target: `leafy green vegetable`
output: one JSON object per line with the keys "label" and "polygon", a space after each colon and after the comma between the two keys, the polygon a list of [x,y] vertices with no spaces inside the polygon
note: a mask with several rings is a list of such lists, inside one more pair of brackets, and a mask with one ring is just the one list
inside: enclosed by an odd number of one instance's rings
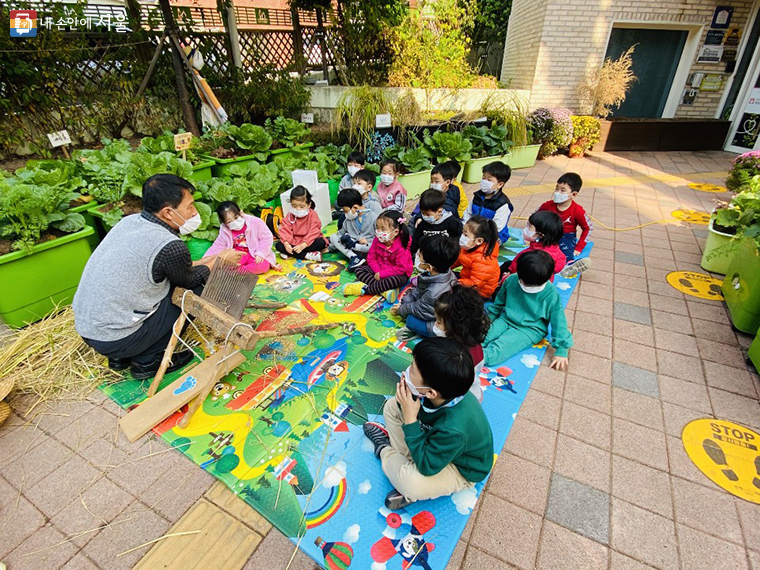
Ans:
{"label": "leafy green vegetable", "polygon": [[230,176],[228,190],[221,187],[217,188],[218,191],[233,191],[239,198],[212,196],[217,202],[229,199],[238,202],[239,207],[249,210],[256,206],[260,205],[278,195],[293,184],[284,186],[280,170],[275,163],[263,164],[252,161],[246,163],[233,165],[228,172]]}
{"label": "leafy green vegetable", "polygon": [[449,133],[441,131],[436,131],[431,135],[428,129],[423,130],[423,141],[424,147],[435,160],[438,164],[450,160],[455,160],[458,162],[465,162],[471,158],[472,143],[459,132],[455,132]]}
{"label": "leafy green vegetable", "polygon": [[314,154],[324,153],[325,154],[338,164],[339,169],[343,172],[345,172],[347,168],[347,159],[349,154],[353,151],[353,147],[349,144],[345,144],[341,146],[337,146],[332,143],[314,148]]}
{"label": "leafy green vegetable", "polygon": [[385,157],[399,161],[404,167],[407,173],[414,173],[423,171],[431,168],[430,156],[427,150],[422,147],[418,147],[414,149],[408,149],[400,145],[395,145],[386,149],[384,153]]}
{"label": "leafy green vegetable", "polygon": [[257,160],[262,161],[266,160],[267,155],[266,153],[272,145],[272,138],[263,127],[246,123],[239,127],[234,125],[226,125],[223,130],[239,149],[253,151],[249,154],[254,154]]}
{"label": "leafy green vegetable", "polygon": [[68,160],[48,160],[36,162],[31,165],[16,171],[15,176],[19,181],[32,185],[43,185],[55,187],[60,190],[65,192],[74,193],[76,199],[80,197],[80,193],[85,185],[83,178],[77,175],[77,165],[74,161]]}
{"label": "leafy green vegetable", "polygon": [[495,156],[501,156],[507,153],[514,144],[509,138],[509,132],[504,126],[498,125],[494,125],[490,129],[484,126],[467,125],[462,131],[462,135],[473,144],[471,155],[476,158]]}
{"label": "leafy green vegetable", "polygon": [[[144,137],[141,141],[140,145],[136,150],[139,152],[144,152],[152,154],[158,154],[162,152],[168,152],[173,154],[178,157],[182,157],[182,151],[175,151],[174,138],[174,134],[170,132],[164,132],[164,134],[157,137]],[[193,137],[190,149],[185,150],[186,160],[194,165],[203,161],[199,155],[200,143],[198,138]]]}
{"label": "leafy green vegetable", "polygon": [[94,197],[98,202],[105,204],[122,200],[125,194],[124,185],[126,169],[133,155],[129,142],[125,140],[109,140],[103,138],[104,148],[100,150],[82,150],[73,152],[73,159],[76,164],[79,175],[84,179],[86,184],[84,192]]}
{"label": "leafy green vegetable", "polygon": [[124,194],[130,193],[142,198],[142,186],[147,179],[156,174],[174,174],[186,180],[192,176],[193,172],[192,165],[188,162],[177,157],[173,153],[163,152],[156,155],[144,153],[133,153],[129,162],[126,167],[123,185]]}
{"label": "leafy green vegetable", "polygon": [[749,182],[747,189],[735,195],[727,207],[716,209],[716,222],[721,226],[737,228],[737,240],[745,237],[754,239],[760,249],[760,175],[756,175]]}
{"label": "leafy green vegetable", "polygon": [[294,146],[303,142],[310,132],[310,129],[298,121],[280,116],[275,119],[266,119],[265,126],[266,131],[280,146],[289,148]]}

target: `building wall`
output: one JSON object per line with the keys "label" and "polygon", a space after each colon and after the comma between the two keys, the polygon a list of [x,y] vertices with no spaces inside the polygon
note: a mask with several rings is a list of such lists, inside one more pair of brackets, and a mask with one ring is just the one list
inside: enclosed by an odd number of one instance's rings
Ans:
{"label": "building wall", "polygon": [[[501,79],[514,87],[532,89],[530,107],[566,107],[575,112],[586,112],[579,106],[578,87],[587,72],[602,65],[613,23],[632,22],[647,24],[666,23],[700,27],[698,47],[702,46],[717,5],[731,5],[734,9],[730,26],[739,28],[743,37],[748,31],[746,26],[754,0],[659,0],[515,0],[513,12],[510,18]],[[686,106],[679,104],[675,116],[709,118],[715,115],[729,75],[725,75],[722,91],[700,91],[693,105]],[[714,64],[696,63],[698,48],[692,60],[690,72],[720,73],[724,71],[726,63]],[[675,85],[681,92],[686,87],[685,83]]]}

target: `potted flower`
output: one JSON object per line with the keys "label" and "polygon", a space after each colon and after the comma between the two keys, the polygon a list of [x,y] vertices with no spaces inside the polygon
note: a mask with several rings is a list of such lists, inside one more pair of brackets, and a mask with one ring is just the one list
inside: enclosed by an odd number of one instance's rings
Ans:
{"label": "potted flower", "polygon": [[207,132],[200,138],[199,150],[202,156],[212,159],[216,162],[211,168],[213,176],[224,176],[231,165],[255,160],[265,163],[272,145],[272,138],[263,127],[246,123],[238,127],[234,125],[227,124]]}
{"label": "potted flower", "polygon": [[570,111],[566,109],[560,109],[538,108],[530,115],[529,122],[534,142],[540,144],[539,157],[545,158],[568,146],[572,140],[573,134],[573,125]]}
{"label": "potted flower", "polygon": [[72,191],[67,180],[54,184],[30,184],[19,178],[0,179],[0,319],[15,329],[43,318],[58,305],[71,303],[83,270],[93,249],[89,241],[95,230],[86,224],[82,213],[71,212],[70,203],[78,198],[78,194]]}
{"label": "potted flower", "polygon": [[760,327],[760,176],[755,176],[750,180],[748,189],[734,196],[728,206],[717,210],[715,219],[721,226],[736,228],[736,237],[724,248],[735,248],[734,256],[729,265],[722,286],[723,295],[733,324],[736,329],[754,335]]}
{"label": "potted flower", "polygon": [[472,159],[466,162],[463,175],[463,180],[468,183],[477,183],[481,180],[483,167],[494,161],[508,162],[510,151],[514,144],[509,138],[507,128],[496,124],[490,128],[483,126],[467,125],[461,133],[472,143]]}
{"label": "potted flower", "polygon": [[735,192],[741,192],[749,188],[750,182],[755,176],[760,175],[760,150],[748,152],[741,154],[734,159],[726,181],[726,186],[731,190]]}
{"label": "potted flower", "polygon": [[710,272],[725,275],[732,260],[736,249],[732,247],[727,247],[736,234],[737,230],[736,226],[724,226],[719,223],[717,218],[720,210],[724,209],[729,206],[727,202],[720,202],[718,206],[712,212],[708,226],[708,233],[703,250],[702,259],[700,264],[702,268]]}
{"label": "potted flower", "polygon": [[572,158],[580,158],[584,156],[586,151],[593,147],[600,139],[600,120],[591,116],[571,116],[573,131],[572,139],[568,151],[568,155]]}
{"label": "potted flower", "polygon": [[422,146],[412,149],[408,149],[399,145],[395,145],[386,149],[384,153],[385,158],[397,160],[402,165],[404,174],[399,175],[398,180],[404,187],[407,191],[407,199],[413,199],[420,195],[422,192],[430,187],[430,177],[432,166],[428,153]]}
{"label": "potted flower", "polygon": [[[212,167],[215,163],[215,161],[200,155],[201,144],[198,138],[193,137],[191,147],[184,152],[184,159],[191,163],[193,172],[189,180],[193,182],[210,179],[212,176]],[[158,137],[144,137],[136,150],[139,152],[144,152],[152,154],[158,154],[162,152],[166,152],[175,153],[178,158],[183,157],[182,151],[175,151],[174,136],[172,132],[166,132]]]}

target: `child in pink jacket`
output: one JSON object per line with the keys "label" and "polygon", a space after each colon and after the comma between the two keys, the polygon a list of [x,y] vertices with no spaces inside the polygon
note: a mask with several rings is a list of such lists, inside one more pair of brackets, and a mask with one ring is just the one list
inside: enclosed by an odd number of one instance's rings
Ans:
{"label": "child in pink jacket", "polygon": [[388,159],[381,162],[380,181],[377,186],[376,190],[383,210],[396,210],[403,213],[405,209],[407,195],[407,191],[397,179],[401,168],[399,163],[396,160]]}
{"label": "child in pink jacket", "polygon": [[243,213],[235,202],[225,201],[220,204],[217,209],[217,214],[221,223],[219,235],[204,257],[208,257],[229,249],[233,249],[244,253],[239,265],[245,271],[257,274],[263,274],[271,268],[278,269],[275,256],[272,250],[273,240],[273,235],[262,220],[254,216]]}
{"label": "child in pink jacket", "polygon": [[383,294],[388,301],[393,303],[397,300],[399,289],[407,283],[413,271],[413,264],[409,247],[411,242],[406,218],[401,212],[394,210],[386,210],[376,220],[376,237],[370,247],[366,263],[356,267],[355,274],[359,282],[349,283],[343,286],[343,294],[347,296],[356,295],[372,295]]}
{"label": "child in pink jacket", "polygon": [[319,217],[315,210],[311,194],[305,187],[299,185],[292,189],[290,195],[290,210],[280,223],[278,230],[280,240],[275,247],[283,259],[291,257],[318,262],[322,261],[321,252],[327,248],[327,243],[324,238],[321,229],[322,225]]}

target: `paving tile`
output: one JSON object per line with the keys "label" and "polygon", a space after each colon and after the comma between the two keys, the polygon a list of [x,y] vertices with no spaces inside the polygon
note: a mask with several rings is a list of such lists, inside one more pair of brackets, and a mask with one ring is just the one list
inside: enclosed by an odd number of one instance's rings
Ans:
{"label": "paving tile", "polygon": [[[648,292],[648,288],[646,279],[630,276],[625,276],[624,278],[620,279],[618,283],[614,284],[616,288],[631,290],[633,291]],[[585,280],[585,273],[584,278]]]}
{"label": "paving tile", "polygon": [[669,249],[664,249],[657,247],[651,247],[655,244],[662,245],[662,240],[654,240],[651,238],[644,238],[644,242],[643,245],[645,246],[644,255],[646,263],[648,264],[650,258],[673,259],[673,252]]}
{"label": "paving tile", "polygon": [[641,278],[646,276],[646,269],[643,267],[643,263],[639,264],[633,264],[615,261],[613,267],[617,279],[622,275],[627,276],[632,276]]}
{"label": "paving tile", "polygon": [[715,302],[708,304],[687,299],[687,304],[689,311],[691,317],[705,320],[721,324],[730,324],[730,322],[726,310],[721,303]]}
{"label": "paving tile", "polygon": [[683,429],[687,424],[694,420],[706,417],[712,417],[712,414],[691,409],[669,403],[663,403],[663,409],[664,421],[666,433],[677,437],[681,437]]}
{"label": "paving tile", "polygon": [[610,570],[648,570],[654,567],[645,564],[634,559],[614,551],[611,551],[610,566]]}
{"label": "paving tile", "polygon": [[721,324],[710,321],[705,321],[696,318],[692,318],[693,327],[695,336],[699,338],[703,338],[727,344],[733,344],[737,341],[737,336],[729,324]]}
{"label": "paving tile", "polygon": [[658,328],[686,334],[693,334],[692,323],[690,317],[662,311],[652,309],[652,320],[655,327]]}
{"label": "paving tile", "polygon": [[748,554],[750,565],[753,570],[760,570],[760,551],[749,551]]}
{"label": "paving tile", "polygon": [[551,472],[549,468],[537,465],[512,454],[502,453],[497,460],[490,478],[487,491],[514,504],[540,515],[545,511]]}
{"label": "paving tile", "polygon": [[530,390],[521,406],[519,412],[521,417],[542,425],[554,430],[558,430],[561,405],[561,399],[538,391],[534,391]]}
{"label": "paving tile", "polygon": [[446,567],[446,570],[460,570],[466,553],[467,547],[468,546],[466,542],[460,539],[458,542],[453,554]]}
{"label": "paving tile", "polygon": [[744,368],[737,368],[714,362],[709,362],[705,361],[704,366],[706,379],[708,386],[714,387],[723,390],[752,398],[757,398],[758,394],[751,374]]}
{"label": "paving tile", "polygon": [[3,561],[11,570],[38,570],[42,567],[46,570],[56,570],[63,567],[77,552],[77,548],[70,543],[64,543],[65,537],[49,523],[38,530],[6,557]]}
{"label": "paving tile", "polygon": [[[469,544],[478,548],[491,555],[497,556],[507,562],[521,568],[533,568],[537,556],[542,518],[491,494],[487,494],[482,501],[481,509]],[[503,531],[510,528],[510,532]],[[514,539],[520,537],[518,541]]]}
{"label": "paving tile", "polygon": [[[614,275],[610,273],[598,271],[591,271],[583,275],[583,281],[601,284],[611,286],[614,279]],[[594,258],[596,258],[597,254],[600,250],[598,250],[595,242],[594,251]]]}
{"label": "paving tile", "polygon": [[[687,306],[684,300],[679,298],[674,298],[674,295],[664,295],[650,291],[649,296],[651,309],[669,313],[677,314],[683,316],[688,316],[688,311]],[[659,287],[652,287],[656,290],[659,291]],[[656,285],[662,285],[660,282]]]}
{"label": "paving tile", "polygon": [[614,300],[636,306],[646,308],[650,308],[650,300],[647,292],[638,291],[616,286],[613,292]]}
{"label": "paving tile", "polygon": [[606,570],[608,566],[609,554],[609,549],[601,544],[562,527],[549,521],[545,521],[543,529],[537,567],[539,569],[554,570],[560,568],[577,568]]}
{"label": "paving tile", "polygon": [[603,544],[609,544],[609,526],[610,498],[608,494],[558,474],[553,473],[546,512],[546,518],[564,527]]}
{"label": "paving tile", "polygon": [[173,472],[171,477],[161,477],[154,483],[140,496],[140,500],[153,509],[159,512],[162,516],[171,521],[179,519],[215,482],[215,478],[209,473],[187,460],[184,466],[177,469]]}
{"label": "paving tile", "polygon": [[582,281],[579,291],[582,296],[594,297],[594,298],[611,300],[613,298],[613,294],[612,290],[609,286],[585,281]]}
{"label": "paving tile", "polygon": [[583,310],[586,312],[607,316],[613,316],[613,302],[609,300],[594,298],[593,302],[584,302],[582,305]]}
{"label": "paving tile", "polygon": [[604,450],[560,433],[558,438],[554,472],[604,492],[610,492],[610,453]]}
{"label": "paving tile", "polygon": [[663,430],[663,416],[661,404],[659,399],[622,389],[618,388],[613,388],[612,409],[612,415],[616,417],[647,427],[651,427],[657,430]]}
{"label": "paving tile", "polygon": [[742,351],[738,346],[726,344],[698,337],[697,342],[699,349],[700,355],[704,360],[723,364],[727,366],[738,367],[744,367],[745,357]]}
{"label": "paving tile", "polygon": [[655,344],[656,348],[695,357],[700,356],[695,337],[668,330],[655,328]]}
{"label": "paving tile", "polygon": [[612,449],[614,453],[664,471],[668,471],[668,460],[665,442],[665,434],[660,431],[642,426],[617,418],[613,418],[613,445]]}
{"label": "paving tile", "polygon": [[54,435],[77,419],[96,407],[94,403],[88,399],[83,399],[70,402],[66,401],[58,403],[50,410],[40,415],[35,421],[38,428],[44,431],[49,435]]}
{"label": "paving tile", "polygon": [[625,340],[642,345],[654,347],[654,330],[651,326],[618,319],[614,319],[614,336],[615,340]]}
{"label": "paving tile", "polygon": [[620,302],[614,302],[614,314],[615,318],[634,322],[641,324],[648,325],[652,325],[652,316],[650,310],[646,308]]}
{"label": "paving tile", "polygon": [[748,566],[746,553],[743,547],[728,542],[679,524],[677,528],[681,554],[682,568],[686,570],[748,570]]}
{"label": "paving tile", "polygon": [[3,508],[8,504],[15,501],[22,493],[3,478],[0,476],[0,514],[3,514]]}
{"label": "paving tile", "polygon": [[760,548],[760,505],[739,499],[735,499],[735,504],[738,511],[744,536],[745,544],[751,547]]}
{"label": "paving tile", "polygon": [[671,494],[670,478],[667,473],[613,454],[612,461],[612,495],[635,505],[669,518],[673,518],[673,510]]}
{"label": "paving tile", "polygon": [[[8,464],[29,452],[36,446],[46,439],[44,432],[30,425],[4,425],[2,430],[0,430],[0,465]],[[2,467],[0,467],[0,472],[2,472]]]}
{"label": "paving tile", "polygon": [[[569,361],[568,373],[583,376],[590,379],[609,384],[611,381],[611,362],[607,359],[602,358],[589,354],[580,352],[576,353],[571,350]],[[539,374],[540,370],[547,367],[540,367]]]}
{"label": "paving tile", "polygon": [[545,467],[550,467],[553,462],[556,437],[556,432],[538,424],[523,419],[518,417],[509,433],[504,450]]}
{"label": "paving tile", "polygon": [[683,355],[668,351],[657,349],[658,369],[659,373],[665,375],[698,383],[704,383],[704,375],[701,360],[697,357]]}
{"label": "paving tile", "polygon": [[[0,540],[0,560],[31,536],[46,522],[43,514],[23,496],[15,495],[9,503],[0,514],[0,529],[2,529],[2,540]],[[18,524],[17,521],[23,521],[23,524]]]}
{"label": "paving tile", "polygon": [[30,500],[49,517],[53,517],[63,508],[79,496],[80,491],[93,484],[102,474],[80,457],[74,455],[49,475],[25,492],[26,496]]}
{"label": "paving tile", "polygon": [[63,566],[63,570],[100,570],[86,555],[81,552],[72,558]]}
{"label": "paving tile", "polygon": [[739,544],[743,544],[742,533],[738,514],[733,496],[720,489],[710,488],[692,483],[681,479],[675,478],[673,482],[676,522]]}
{"label": "paving tile", "polygon": [[654,372],[619,362],[612,362],[612,385],[616,387],[656,398],[659,398],[659,390],[657,380],[657,376]]}
{"label": "paving tile", "polygon": [[562,433],[604,449],[610,450],[610,416],[569,402],[564,401],[560,429]]}
{"label": "paving tile", "polygon": [[[218,480],[204,494],[205,499],[215,504],[224,510],[262,536],[266,536],[273,526],[261,515],[241,498],[235,494],[221,481]],[[476,516],[477,504],[471,515],[470,521]]]}
{"label": "paving tile", "polygon": [[743,424],[757,429],[760,424],[760,404],[757,399],[743,396],[710,387],[708,390],[713,408],[717,417],[727,419],[737,423]]}
{"label": "paving tile", "polygon": [[71,448],[78,451],[87,446],[94,438],[99,437],[107,436],[107,434],[114,434],[118,429],[118,420],[113,414],[100,407],[94,407],[79,418],[76,419],[67,426],[56,433],[54,437],[59,441]]}
{"label": "paving tile", "polygon": [[577,310],[575,315],[574,326],[574,331],[576,329],[593,332],[611,337],[612,335],[612,327],[613,321],[611,317],[589,313],[579,310]]}
{"label": "paving tile", "polygon": [[[642,369],[648,370],[655,373],[657,369],[656,353],[654,348],[635,343],[621,339],[615,339],[614,344],[614,360],[618,362]],[[613,366],[613,375],[614,373],[614,364]]]}
{"label": "paving tile", "polygon": [[465,558],[461,566],[461,570],[481,570],[485,568],[496,570],[513,570],[515,567],[486,553],[481,550],[470,545],[466,553]]}
{"label": "paving tile", "polygon": [[581,330],[573,331],[573,352],[578,351],[609,359],[612,355],[612,340],[609,336]]}
{"label": "paving tile", "polygon": [[[123,460],[114,464],[115,466],[106,474],[110,479],[135,496],[140,497],[148,488],[165,475],[173,471],[181,458],[178,453],[162,443],[156,444],[148,440],[141,447],[134,451],[132,455],[126,455]],[[173,479],[173,475],[168,478]]]}
{"label": "paving tile", "polygon": [[567,400],[606,414],[610,414],[611,404],[611,385],[587,379],[581,376],[570,374],[567,377],[566,386],[564,397]]}
{"label": "paving tile", "polygon": [[[470,516],[467,522],[460,538],[462,540],[469,542],[474,527],[477,519],[482,502],[479,498],[470,514]],[[548,489],[547,492],[548,495]]]}
{"label": "paving tile", "polygon": [[562,397],[564,391],[566,372],[552,369],[547,366],[540,366],[535,378],[531,384],[531,388],[553,396]]}
{"label": "paving tile", "polygon": [[659,375],[658,379],[660,390],[660,397],[662,401],[671,403],[708,414],[712,414],[712,408],[706,387],[696,383],[670,377],[663,375]]}
{"label": "paving tile", "polygon": [[22,455],[15,461],[2,468],[3,477],[17,488],[23,490],[29,489],[42,479],[51,473],[72,456],[73,451],[51,438],[43,436],[40,444],[35,446],[28,452]]}
{"label": "paving tile", "polygon": [[617,498],[612,497],[611,547],[622,553],[643,561],[657,568],[668,569],[678,569],[678,557],[676,547],[675,529],[673,521],[661,516],[643,509]]}

